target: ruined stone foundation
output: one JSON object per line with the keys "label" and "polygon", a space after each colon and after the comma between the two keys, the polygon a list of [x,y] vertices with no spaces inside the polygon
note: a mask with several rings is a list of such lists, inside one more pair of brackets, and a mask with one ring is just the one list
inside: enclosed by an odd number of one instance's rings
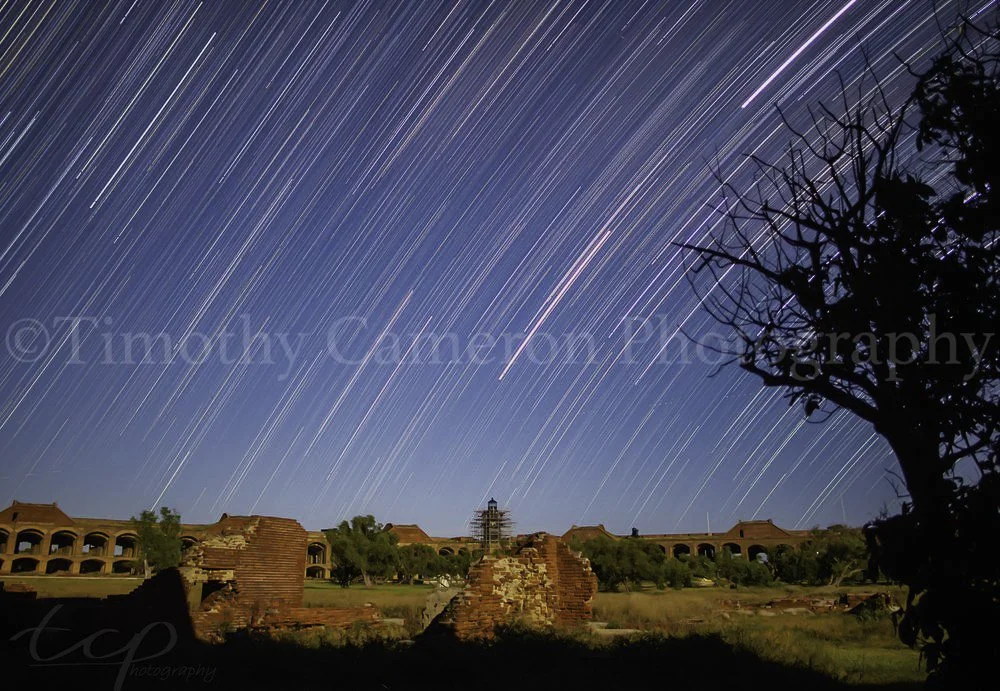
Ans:
{"label": "ruined stone foundation", "polygon": [[432,623],[432,630],[451,633],[460,639],[492,638],[497,625],[520,623],[542,627],[574,627],[583,625],[592,618],[592,605],[597,589],[597,580],[587,559],[571,551],[567,545],[554,536],[541,533],[535,535],[512,555],[501,557],[485,556],[471,568],[467,585],[445,608]]}

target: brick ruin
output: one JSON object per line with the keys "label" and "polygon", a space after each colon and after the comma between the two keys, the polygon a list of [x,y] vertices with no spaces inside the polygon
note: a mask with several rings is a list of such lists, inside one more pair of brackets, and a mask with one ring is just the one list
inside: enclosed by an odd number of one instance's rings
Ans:
{"label": "brick ruin", "polygon": [[127,594],[100,598],[35,599],[35,592],[25,585],[0,583],[0,609],[17,608],[15,619],[22,623],[39,620],[41,610],[56,604],[72,613],[77,630],[112,629],[118,631],[139,631],[152,622],[170,622],[181,640],[195,638],[208,642],[222,641],[227,633],[238,630],[265,630],[312,627],[347,628],[356,624],[377,624],[382,620],[378,609],[371,605],[349,608],[303,607],[308,541],[312,538],[295,519],[258,516],[224,516],[217,523],[203,527],[201,539],[184,550],[180,567],[163,570]]}
{"label": "brick ruin", "polygon": [[223,516],[200,543],[186,550],[179,570],[187,586],[187,602],[195,634],[205,640],[220,639],[228,630],[262,628],[267,629],[312,626],[346,627],[358,622],[374,623],[380,618],[377,609],[371,606],[355,608],[303,608],[304,574],[307,555],[303,548],[307,541],[307,533],[298,522],[292,519],[258,516]]}
{"label": "brick ruin", "polygon": [[471,568],[465,588],[453,598],[431,624],[431,630],[450,633],[460,639],[491,638],[497,625],[519,622],[542,627],[579,627],[591,619],[593,599],[597,591],[597,578],[590,568],[589,561],[571,550],[555,536],[540,533],[530,537],[513,555],[500,557],[485,556]]}

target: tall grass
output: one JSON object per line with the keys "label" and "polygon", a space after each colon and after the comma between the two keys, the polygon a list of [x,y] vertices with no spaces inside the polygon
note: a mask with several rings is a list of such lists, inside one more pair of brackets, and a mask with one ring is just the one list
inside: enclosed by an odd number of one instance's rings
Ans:
{"label": "tall grass", "polygon": [[[818,672],[829,678],[852,684],[918,683],[926,674],[920,667],[918,653],[900,643],[888,618],[861,618],[848,613],[796,614],[779,613],[774,616],[762,616],[747,608],[787,596],[836,597],[845,589],[801,589],[781,590],[763,588],[734,591],[717,589],[670,591],[644,591],[628,593],[599,593],[594,606],[595,619],[606,621],[614,628],[636,628],[673,638],[708,635],[716,635],[735,648],[764,660]],[[722,609],[723,600],[739,600],[744,614]]]}

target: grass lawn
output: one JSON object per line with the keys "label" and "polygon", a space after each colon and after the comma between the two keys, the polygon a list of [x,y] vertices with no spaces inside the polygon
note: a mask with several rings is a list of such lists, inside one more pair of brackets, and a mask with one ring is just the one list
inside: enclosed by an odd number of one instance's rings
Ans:
{"label": "grass lawn", "polygon": [[424,598],[437,587],[432,585],[414,585],[396,584],[374,585],[367,589],[362,585],[353,585],[346,589],[332,582],[319,580],[313,581],[306,581],[305,586],[304,605],[312,607],[355,607],[370,603],[381,608],[399,606],[423,606]]}
{"label": "grass lawn", "polygon": [[598,593],[595,603],[595,618],[599,620],[622,622],[623,628],[639,628],[675,632],[686,620],[717,616],[724,601],[729,602],[738,601],[744,606],[758,606],[777,599],[788,598],[835,598],[843,594],[857,594],[861,595],[888,590],[901,602],[904,597],[903,590],[882,586],[868,586],[810,587],[790,585],[763,587],[746,587],[733,590],[721,587],[673,589],[658,590],[650,585],[631,592]]}
{"label": "grass lawn", "polygon": [[102,597],[129,593],[141,584],[143,579],[139,577],[111,576],[14,576],[4,575],[0,580],[6,584],[23,583],[35,590],[40,598],[63,597]]}
{"label": "grass lawn", "polygon": [[414,635],[420,631],[420,621],[426,598],[437,586],[431,585],[413,585],[397,584],[375,585],[369,588],[357,584],[346,589],[330,581],[307,581],[305,585],[304,604],[308,607],[355,607],[370,603],[378,607],[384,617],[405,619],[404,630],[407,636]]}
{"label": "grass lawn", "polygon": [[771,616],[723,613],[721,600],[738,600],[743,606],[758,605],[784,597],[833,597],[845,593],[871,593],[876,587],[842,587],[838,588],[783,586],[733,590],[714,588],[657,591],[651,588],[629,593],[599,593],[594,606],[595,619],[620,628],[638,628],[672,637],[699,635],[717,635],[730,644],[766,660],[819,672],[828,677],[853,684],[919,683],[925,676],[919,665],[919,654],[898,641],[889,618],[865,621],[846,613],[812,614],[778,614]]}
{"label": "grass lawn", "polygon": [[[779,614],[771,616],[723,614],[723,601],[739,601],[744,607],[759,605],[785,597],[834,598],[845,593],[866,594],[887,589],[883,587],[859,586],[823,587],[780,586],[732,590],[724,588],[693,588],[661,591],[649,586],[633,592],[598,593],[594,607],[595,620],[608,622],[614,628],[636,628],[673,639],[713,635],[719,636],[730,645],[767,661],[810,670],[849,684],[917,684],[924,679],[918,653],[900,644],[888,618],[865,622],[850,614]],[[357,585],[346,588],[327,582],[306,582],[305,601],[308,606],[350,607],[372,602],[387,616],[406,618],[408,630],[414,620],[419,621],[424,599],[435,586],[390,584],[366,588]],[[607,645],[609,640],[592,641],[592,645]],[[894,594],[899,600],[903,592],[894,590]]]}

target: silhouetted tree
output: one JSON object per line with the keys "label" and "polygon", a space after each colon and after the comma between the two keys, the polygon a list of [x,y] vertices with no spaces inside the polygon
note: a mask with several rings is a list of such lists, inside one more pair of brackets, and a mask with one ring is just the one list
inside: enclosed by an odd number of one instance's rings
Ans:
{"label": "silhouetted tree", "polygon": [[152,510],[143,510],[139,518],[132,517],[131,521],[136,531],[145,574],[148,578],[150,571],[157,572],[163,569],[179,565],[182,551],[180,514],[166,507],[161,507],[159,515]]}
{"label": "silhouetted tree", "polygon": [[902,107],[892,107],[879,85],[862,85],[852,105],[845,87],[842,108],[818,107],[808,132],[796,132],[784,163],[777,166],[754,157],[757,179],[749,194],[724,184],[722,227],[705,246],[685,245],[700,254],[693,271],[717,280],[703,302],[711,315],[738,335],[733,360],[768,386],[785,388],[792,402],[802,402],[807,417],[843,409],[872,424],[894,451],[907,492],[904,514],[872,526],[870,543],[881,552],[879,566],[888,576],[909,585],[909,599],[900,629],[903,640],[921,645],[933,680],[973,683],[999,653],[996,636],[979,636],[977,622],[998,618],[997,549],[987,541],[998,527],[998,347],[995,332],[1000,321],[1000,247],[998,243],[1000,164],[997,23],[987,26],[964,21],[945,38],[942,51],[923,72],[912,72],[917,86]]}

